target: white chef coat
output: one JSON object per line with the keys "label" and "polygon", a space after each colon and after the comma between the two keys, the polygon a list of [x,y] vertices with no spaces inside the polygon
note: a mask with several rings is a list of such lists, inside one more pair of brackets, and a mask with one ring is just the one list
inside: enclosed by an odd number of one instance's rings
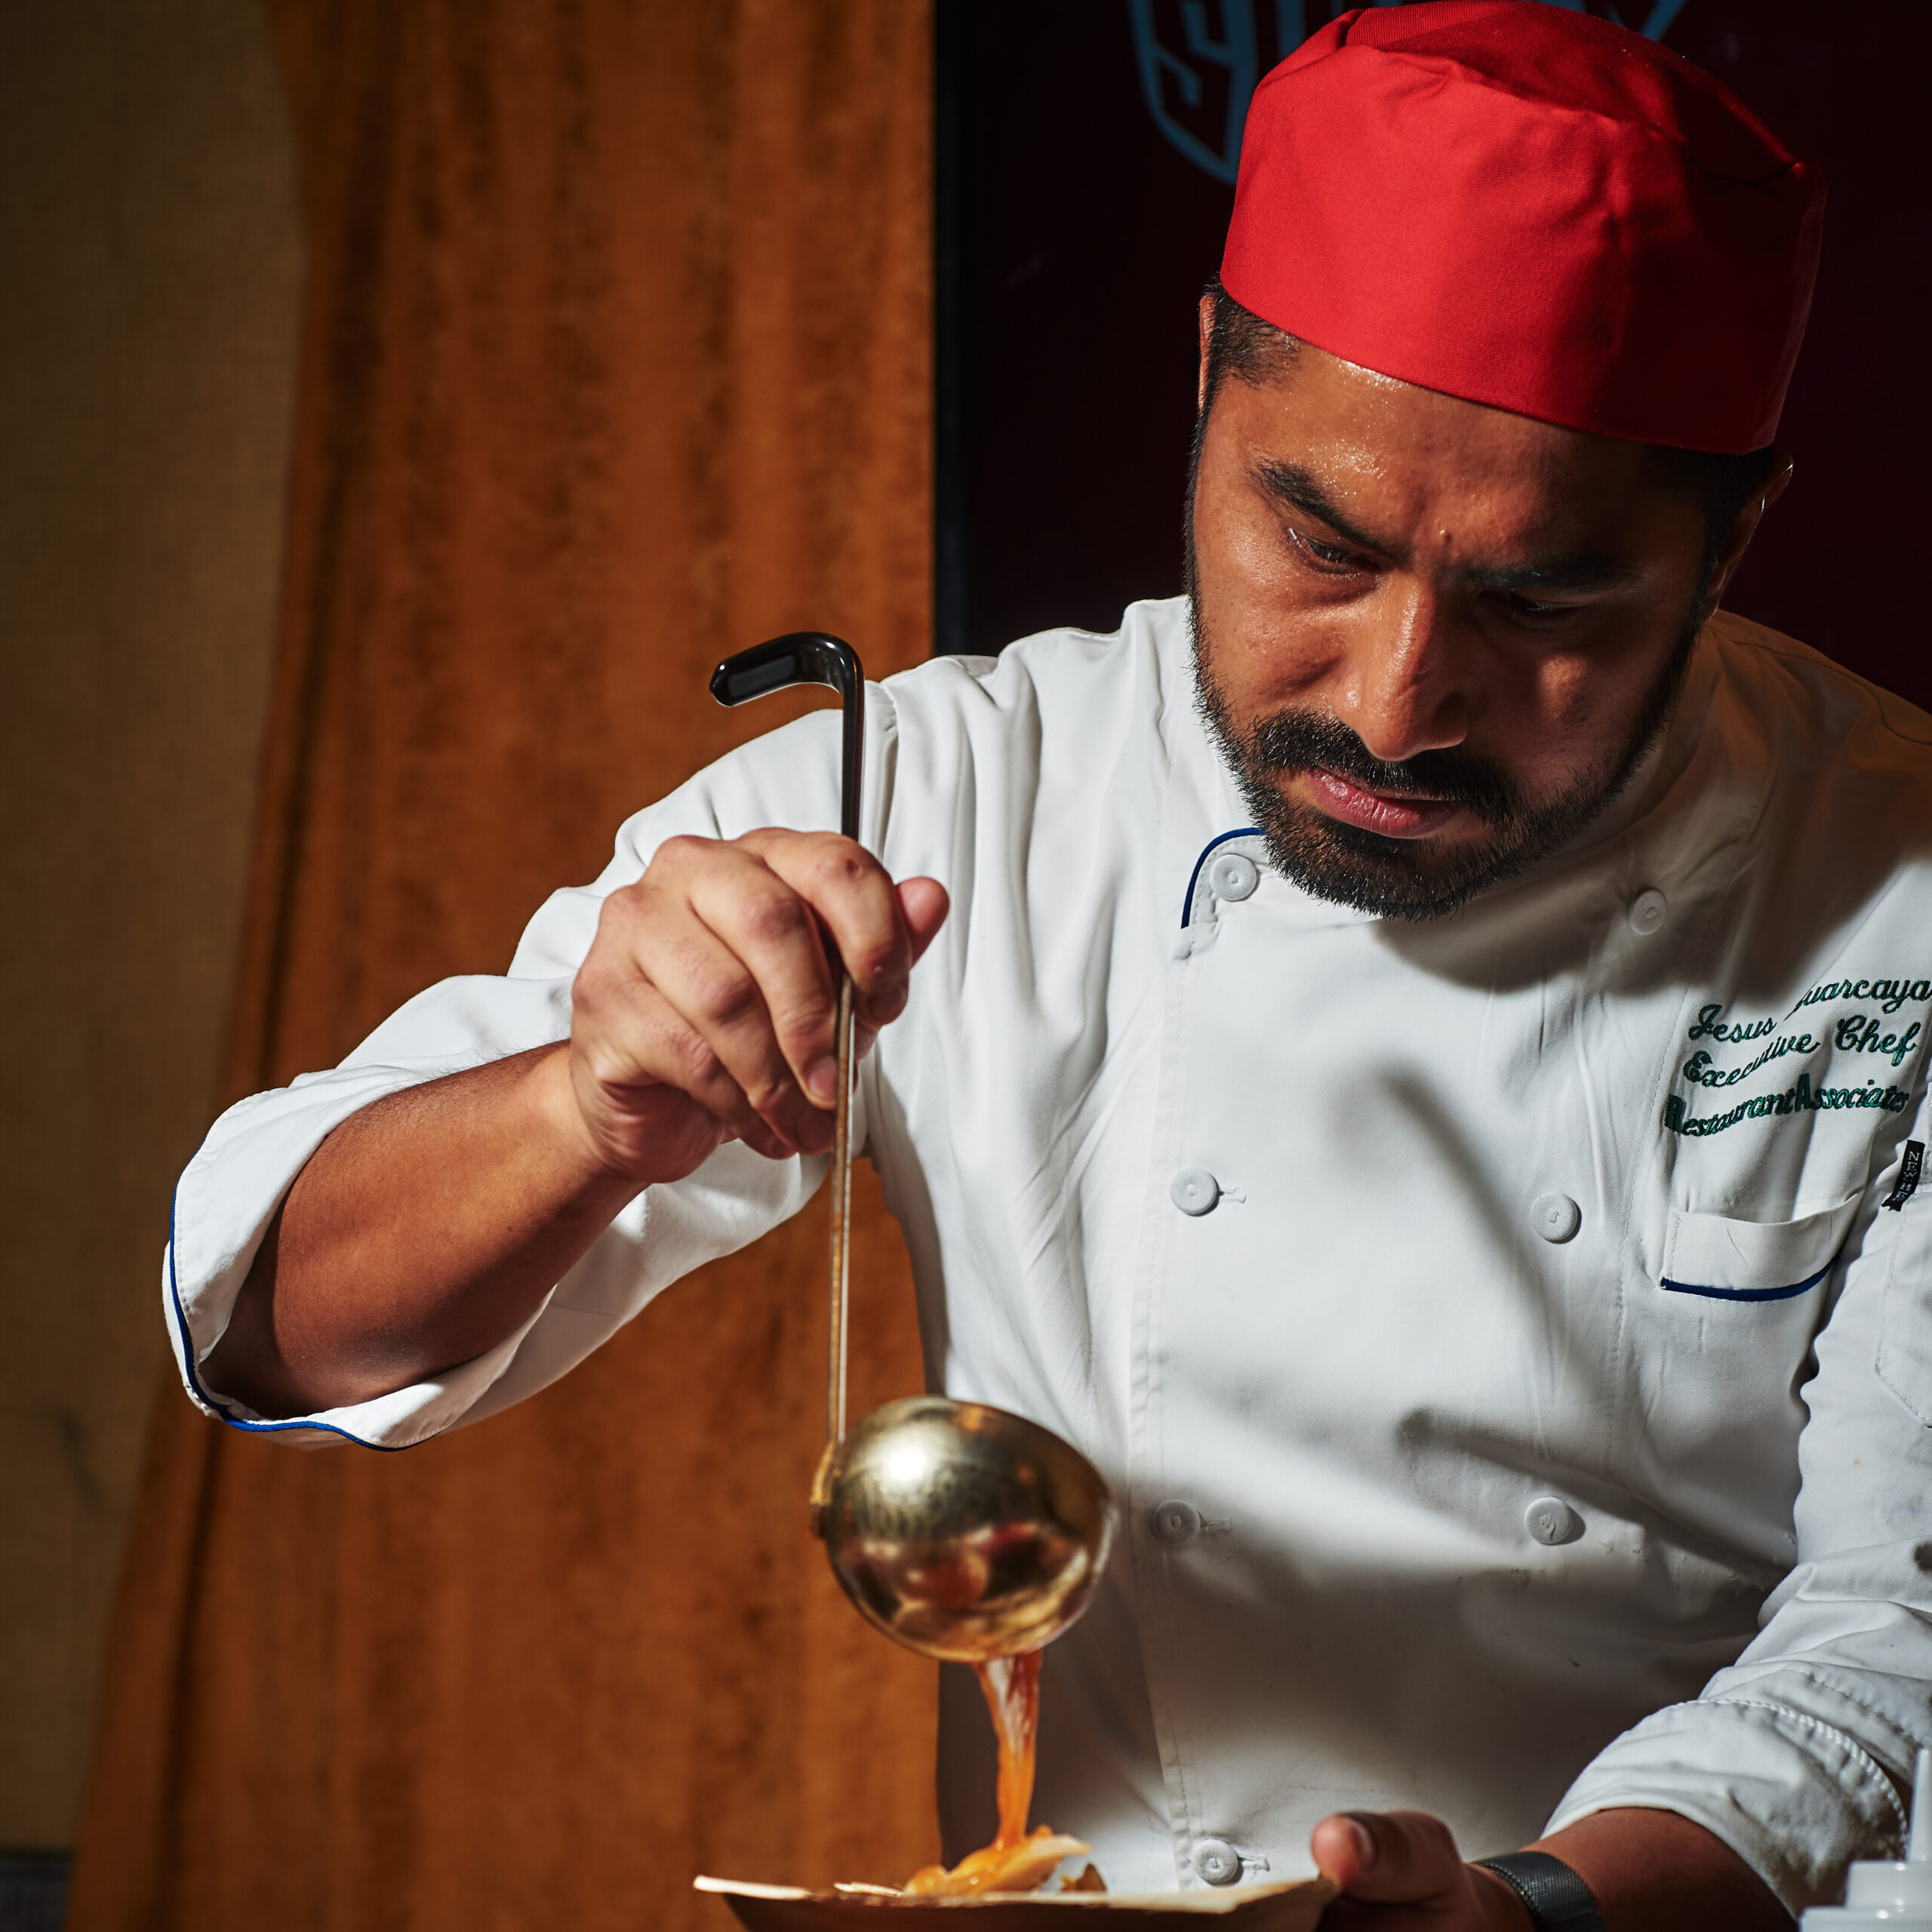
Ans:
{"label": "white chef coat", "polygon": [[[1115,1890],[1192,1887],[1203,1872],[1303,1872],[1309,1826],[1331,1808],[1420,1806],[1447,1819],[1468,1856],[1495,1852],[1606,1805],[1673,1809],[1732,1844],[1793,1906],[1836,1892],[1844,1863],[1895,1844],[1916,1747],[1932,1740],[1932,1185],[1904,1199],[1908,1143],[1923,1143],[1932,966],[1932,720],[1774,633],[1721,616],[1704,633],[1674,725],[1623,798],[1571,848],[1443,920],[1386,921],[1313,898],[1275,874],[1197,713],[1184,604],[1136,605],[1115,636],[1050,632],[990,660],[937,660],[869,691],[866,838],[894,874],[941,878],[953,911],[861,1077],[861,1131],[912,1252],[931,1384],[1034,1417],[1085,1451],[1123,1505],[1124,1543],[1092,1614],[1048,1653],[1036,1815],[1088,1838]],[[838,823],[838,721],[823,713],[737,751],[623,826],[604,876],[544,906],[504,977],[452,980],[414,999],[343,1063],[225,1114],[181,1180],[166,1305],[191,1393],[236,1426],[397,1448],[502,1408],[561,1376],[671,1281],[795,1212],[826,1168],[725,1146],[687,1181],[646,1190],[500,1348],[432,1381],[297,1423],[263,1423],[208,1387],[201,1368],[283,1192],[326,1133],[378,1095],[567,1034],[571,984],[607,892],[637,876],[666,836]],[[991,1793],[987,1727],[969,1682],[946,1692],[941,1792],[952,1849],[970,1838]]]}

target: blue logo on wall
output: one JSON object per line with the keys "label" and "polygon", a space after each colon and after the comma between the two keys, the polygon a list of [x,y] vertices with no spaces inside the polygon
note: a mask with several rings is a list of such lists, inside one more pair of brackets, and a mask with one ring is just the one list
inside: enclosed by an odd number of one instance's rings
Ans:
{"label": "blue logo on wall", "polygon": [[[1307,0],[1128,0],[1141,89],[1157,128],[1180,153],[1213,177],[1230,185],[1235,182],[1245,118],[1255,85],[1267,69],[1294,50],[1323,20],[1309,21]],[[1685,0],[1613,0],[1610,13],[1653,39],[1662,39],[1681,11]],[[1589,11],[1583,0],[1555,0],[1576,11]],[[1378,5],[1401,5],[1402,0],[1374,0]]]}

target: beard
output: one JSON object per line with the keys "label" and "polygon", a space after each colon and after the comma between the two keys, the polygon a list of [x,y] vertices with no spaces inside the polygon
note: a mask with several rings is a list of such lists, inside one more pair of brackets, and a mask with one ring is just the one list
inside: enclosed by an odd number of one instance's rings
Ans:
{"label": "beard", "polygon": [[[1487,888],[1518,875],[1576,836],[1618,795],[1663,731],[1681,690],[1694,645],[1704,588],[1700,585],[1682,631],[1620,746],[1555,795],[1536,798],[1497,761],[1457,747],[1429,749],[1394,763],[1376,758],[1354,731],[1328,713],[1291,706],[1238,728],[1212,673],[1212,644],[1203,624],[1190,540],[1188,591],[1199,710],[1266,841],[1274,869],[1310,894],[1377,916],[1421,921],[1448,915]],[[1481,837],[1437,851],[1432,840],[1395,838],[1343,823],[1291,801],[1277,781],[1316,769],[1330,771],[1374,792],[1450,801],[1466,809],[1484,828]]]}

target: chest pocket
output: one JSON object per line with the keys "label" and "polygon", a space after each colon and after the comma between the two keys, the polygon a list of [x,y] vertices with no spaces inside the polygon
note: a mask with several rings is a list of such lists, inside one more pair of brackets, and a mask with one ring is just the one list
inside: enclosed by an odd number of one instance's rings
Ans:
{"label": "chest pocket", "polygon": [[1786,1222],[1761,1223],[1682,1211],[1672,1212],[1659,1284],[1668,1293],[1722,1302],[1761,1303],[1795,1300],[1817,1286],[1828,1274],[1856,1214],[1859,1197],[1856,1195],[1832,1208]]}
{"label": "chest pocket", "polygon": [[1626,1417],[1633,1472],[1654,1483],[1683,1521],[1767,1552],[1789,1537],[1789,1509],[1798,1486],[1797,1443],[1807,1415],[1798,1392],[1825,1306],[1821,1289],[1857,1214],[1858,1195],[1832,1207],[1786,1222],[1760,1222],[1681,1210],[1670,1214],[1659,1273],[1637,1327],[1632,1368],[1635,1383]]}

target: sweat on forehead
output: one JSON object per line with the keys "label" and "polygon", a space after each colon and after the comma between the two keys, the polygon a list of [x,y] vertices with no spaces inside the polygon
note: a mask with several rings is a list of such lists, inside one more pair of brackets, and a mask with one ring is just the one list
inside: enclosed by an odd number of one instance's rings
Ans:
{"label": "sweat on forehead", "polygon": [[1401,381],[1575,429],[1694,451],[1740,454],[1770,444],[1808,312],[1822,223],[1823,184],[1713,78],[1637,33],[1538,0],[1437,0],[1428,8],[1355,10],[1322,29],[1263,81],[1249,112],[1220,283],[1241,306],[1291,336]]}
{"label": "sweat on forehead", "polygon": [[[1225,382],[1231,377],[1253,388],[1280,383],[1340,358],[1332,358],[1244,308],[1223,289],[1217,276],[1206,291],[1211,311],[1204,362],[1201,412],[1196,426],[1192,470],[1197,470],[1209,415]],[[1696,503],[1704,512],[1707,570],[1748,499],[1762,491],[1777,465],[1777,452],[1767,447],[1740,454],[1718,454],[1669,445],[1647,443],[1629,465],[1629,481],[1642,488],[1661,490]],[[1338,530],[1346,525],[1305,500],[1301,506],[1324,515]],[[1598,450],[1615,451],[1626,439],[1604,438]],[[1558,448],[1555,444],[1542,452],[1546,465],[1557,461]],[[1393,378],[1381,377],[1381,386],[1412,387]],[[1518,412],[1503,412],[1530,428]],[[1447,398],[1451,408],[1463,399]],[[1441,402],[1441,392],[1430,392]]]}
{"label": "sweat on forehead", "polygon": [[[1530,553],[1521,560],[1501,565],[1471,564],[1470,575],[1482,588],[1525,594],[1561,590],[1572,592],[1598,592],[1621,586],[1636,574],[1630,561],[1611,552],[1563,544],[1560,537],[1555,543],[1532,544]],[[1364,551],[1402,561],[1406,547],[1401,540],[1369,527],[1346,499],[1318,472],[1304,465],[1265,458],[1254,467],[1254,479],[1262,490],[1281,503],[1318,518],[1343,540]]]}

